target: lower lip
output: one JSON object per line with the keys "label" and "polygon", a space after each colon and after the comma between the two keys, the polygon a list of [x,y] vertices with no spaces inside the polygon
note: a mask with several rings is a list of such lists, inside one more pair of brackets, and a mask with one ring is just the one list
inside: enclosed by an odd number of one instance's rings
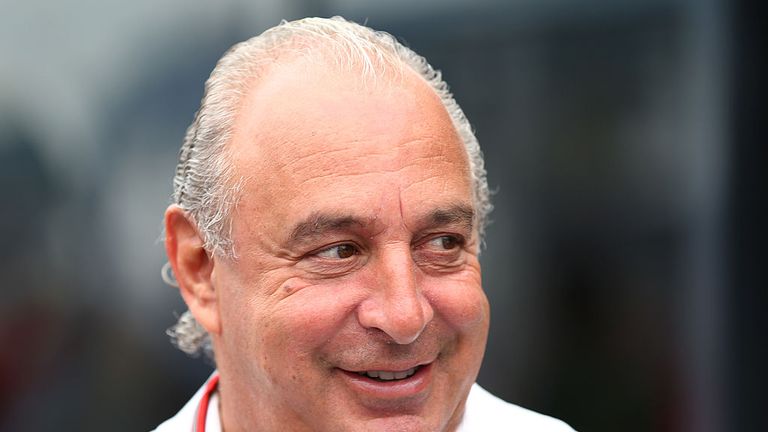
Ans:
{"label": "lower lip", "polygon": [[357,373],[339,369],[342,374],[350,386],[357,392],[367,397],[392,400],[416,397],[420,395],[426,396],[426,391],[431,381],[431,370],[432,364],[427,364],[419,367],[417,371],[411,376],[402,380],[379,381]]}

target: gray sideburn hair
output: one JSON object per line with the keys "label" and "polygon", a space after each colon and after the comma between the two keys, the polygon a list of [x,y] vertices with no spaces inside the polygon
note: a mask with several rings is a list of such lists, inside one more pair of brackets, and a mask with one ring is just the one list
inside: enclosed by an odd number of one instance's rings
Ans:
{"label": "gray sideburn hair", "polygon": [[[227,258],[237,259],[231,236],[230,214],[237,201],[242,180],[232,179],[232,168],[225,148],[231,137],[233,124],[239,104],[259,72],[275,62],[277,54],[290,52],[307,55],[321,47],[337,65],[361,68],[364,75],[375,74],[377,67],[385,66],[410,68],[423,78],[439,97],[466,149],[470,170],[474,208],[479,238],[481,244],[488,214],[492,209],[483,158],[478,142],[467,119],[443,80],[440,72],[434,69],[424,58],[398,42],[392,35],[351,22],[340,17],[326,18],[308,18],[290,22],[285,21],[257,36],[233,46],[220,59],[205,84],[205,90],[200,107],[186,133],[173,180],[173,202],[182,208],[195,223],[204,240],[204,247],[210,254]],[[176,325],[167,331],[176,347],[189,354],[196,355],[203,351],[212,360],[213,352],[210,337],[188,310],[180,316]]]}

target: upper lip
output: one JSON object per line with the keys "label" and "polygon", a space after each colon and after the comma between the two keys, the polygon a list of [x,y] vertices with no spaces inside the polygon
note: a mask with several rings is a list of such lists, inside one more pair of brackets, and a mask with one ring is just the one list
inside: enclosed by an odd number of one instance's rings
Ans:
{"label": "upper lip", "polygon": [[375,364],[362,368],[358,367],[352,368],[340,368],[346,371],[357,373],[373,371],[399,372],[403,372],[420,366],[424,366],[433,362],[431,361],[426,361],[422,362],[398,363]]}

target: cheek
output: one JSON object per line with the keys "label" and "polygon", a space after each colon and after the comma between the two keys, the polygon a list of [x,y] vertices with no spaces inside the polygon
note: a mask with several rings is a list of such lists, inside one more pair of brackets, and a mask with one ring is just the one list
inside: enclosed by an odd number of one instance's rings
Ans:
{"label": "cheek", "polygon": [[287,401],[303,399],[307,395],[324,394],[327,390],[327,379],[332,372],[328,360],[333,353],[331,349],[338,340],[338,335],[347,324],[353,306],[349,306],[352,302],[335,288],[313,286],[303,288],[273,305],[267,313],[255,345],[253,349],[259,357],[257,370],[275,393]]}
{"label": "cheek", "polygon": [[482,289],[479,275],[471,274],[456,275],[449,280],[433,280],[425,293],[437,314],[456,331],[478,337],[484,338],[487,332],[489,321],[490,310],[488,301]]}
{"label": "cheek", "polygon": [[269,344],[277,351],[289,354],[297,360],[305,362],[314,360],[325,345],[346,326],[352,317],[357,301],[353,291],[340,284],[331,286],[307,286],[277,302],[268,314],[269,328],[264,337]]}

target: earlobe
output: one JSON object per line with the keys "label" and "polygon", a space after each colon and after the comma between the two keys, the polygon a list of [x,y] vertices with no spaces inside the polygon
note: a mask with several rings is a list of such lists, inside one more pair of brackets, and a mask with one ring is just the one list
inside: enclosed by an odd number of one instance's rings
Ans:
{"label": "earlobe", "polygon": [[220,323],[218,311],[217,293],[212,280],[213,269],[215,264],[214,257],[205,250],[204,241],[193,220],[178,205],[172,204],[165,212],[164,222],[166,234],[165,239],[166,252],[182,296],[189,309],[197,321],[209,333],[220,334]]}

